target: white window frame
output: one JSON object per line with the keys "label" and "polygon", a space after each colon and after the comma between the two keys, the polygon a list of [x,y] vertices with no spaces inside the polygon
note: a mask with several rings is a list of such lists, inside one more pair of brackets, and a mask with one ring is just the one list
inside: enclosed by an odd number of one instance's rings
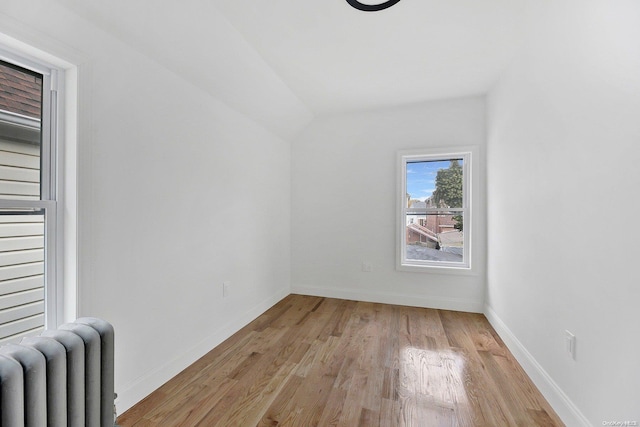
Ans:
{"label": "white window frame", "polygon": [[[398,181],[397,214],[397,242],[396,269],[403,271],[466,274],[475,274],[473,259],[472,243],[474,234],[475,203],[473,199],[475,194],[478,182],[477,170],[478,148],[474,146],[463,146],[459,147],[451,147],[429,148],[415,150],[399,151],[397,159]],[[464,241],[462,262],[419,260],[406,259],[406,216],[411,213],[420,214],[439,211],[439,208],[426,208],[412,209],[408,208],[406,199],[407,189],[407,164],[412,162],[429,161],[445,161],[452,159],[463,159],[463,207],[458,209],[447,209],[447,211],[458,211],[462,213],[464,218],[463,237]]]}
{"label": "white window frame", "polygon": [[63,203],[61,155],[62,151],[60,133],[61,125],[64,121],[61,105],[60,93],[64,93],[64,70],[45,62],[0,48],[0,59],[4,61],[43,75],[43,92],[41,122],[41,200],[0,199],[0,208],[13,208],[36,211],[44,210],[45,214],[45,264],[44,269],[45,291],[45,329],[55,328],[61,324],[64,317],[63,261],[62,256],[64,249],[63,241],[64,229],[63,216],[60,211]]}

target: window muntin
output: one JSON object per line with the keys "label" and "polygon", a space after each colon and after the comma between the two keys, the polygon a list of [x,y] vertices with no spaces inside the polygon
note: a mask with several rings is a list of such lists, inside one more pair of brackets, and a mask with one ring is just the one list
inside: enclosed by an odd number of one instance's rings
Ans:
{"label": "window muntin", "polygon": [[400,269],[420,269],[424,267],[437,267],[453,269],[470,269],[470,229],[471,221],[470,198],[470,172],[471,152],[433,152],[400,153],[399,158],[401,188],[399,200],[400,206],[398,263]]}
{"label": "window muntin", "polygon": [[[23,336],[37,333],[47,325],[57,325],[56,247],[57,223],[55,133],[53,127],[55,123],[56,100],[52,76],[52,70],[0,51],[0,57],[9,61],[0,61],[0,342],[17,341]],[[26,67],[14,65],[14,61]]]}

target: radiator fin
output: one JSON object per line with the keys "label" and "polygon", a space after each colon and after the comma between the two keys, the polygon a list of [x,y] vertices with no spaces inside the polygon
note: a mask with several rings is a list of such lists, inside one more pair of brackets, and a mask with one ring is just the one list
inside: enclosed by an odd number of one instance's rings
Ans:
{"label": "radiator fin", "polygon": [[32,348],[14,344],[8,344],[0,348],[0,354],[10,357],[17,361],[21,365],[23,370],[24,392],[24,418],[26,426],[41,426],[46,425],[46,362],[44,356],[38,351]]}
{"label": "radiator fin", "polygon": [[114,330],[111,324],[101,319],[88,317],[76,319],[75,323],[84,324],[89,326],[96,330],[100,336],[101,364],[101,376],[100,380],[101,388],[100,395],[101,397],[100,410],[101,425],[108,425],[114,419],[113,402],[115,394],[114,385]]}
{"label": "radiator fin", "polygon": [[100,337],[97,331],[89,326],[83,324],[70,323],[60,326],[60,330],[69,330],[77,335],[83,340],[85,348],[85,427],[100,427],[100,379],[101,375],[100,368],[101,359],[100,348]]}
{"label": "radiator fin", "polygon": [[47,330],[42,333],[43,337],[51,338],[62,344],[66,351],[67,391],[67,412],[68,427],[84,427],[85,411],[85,371],[84,342],[79,336],[70,331],[64,330]]}
{"label": "radiator fin", "polygon": [[40,337],[29,337],[21,340],[21,345],[32,348],[42,354],[46,361],[46,389],[47,427],[67,427],[66,407],[67,401],[67,376],[66,353],[65,347],[60,343],[52,338]]}
{"label": "radiator fin", "polygon": [[0,354],[0,425],[7,426],[24,427],[24,384],[23,369],[19,362],[10,357]]}

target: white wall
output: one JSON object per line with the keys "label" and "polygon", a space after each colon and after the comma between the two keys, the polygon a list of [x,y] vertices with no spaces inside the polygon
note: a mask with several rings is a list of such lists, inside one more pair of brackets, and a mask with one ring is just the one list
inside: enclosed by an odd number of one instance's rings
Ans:
{"label": "white wall", "polygon": [[[292,143],[292,286],[293,292],[392,303],[475,311],[483,311],[485,273],[484,206],[479,206],[474,262],[479,266],[477,275],[461,275],[396,271],[396,252],[397,154],[398,150],[461,145],[478,145],[484,152],[485,130],[485,107],[483,97],[433,102],[404,107],[317,118]],[[360,264],[364,261],[372,264],[372,272],[362,272]],[[485,188],[481,185],[481,201]]]}
{"label": "white wall", "polygon": [[[487,313],[568,425],[603,425],[603,421],[640,421],[640,401],[637,387],[640,382],[640,322],[638,318],[640,295],[640,274],[636,265],[640,235],[634,221],[639,210],[640,166],[640,3],[632,0],[588,1],[578,0],[528,2],[528,38],[525,48],[489,96],[487,165],[488,211],[488,278]],[[568,358],[563,339],[565,328],[577,336],[577,359]]]}
{"label": "white wall", "polygon": [[[53,2],[43,1],[5,1],[0,4],[1,29],[10,35],[79,65],[79,125],[78,221],[79,315],[103,317],[114,324],[116,332],[116,385],[120,413],[290,292],[290,144],[167,69],[104,33]],[[230,296],[222,299],[222,281],[231,280]],[[217,48],[213,40],[208,49]],[[239,62],[244,52],[238,51]]]}

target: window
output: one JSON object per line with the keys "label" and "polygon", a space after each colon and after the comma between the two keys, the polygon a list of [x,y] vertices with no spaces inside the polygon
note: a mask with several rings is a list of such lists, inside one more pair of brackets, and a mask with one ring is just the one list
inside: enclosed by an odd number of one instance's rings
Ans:
{"label": "window", "polygon": [[56,71],[31,61],[0,50],[0,342],[16,341],[24,336],[40,332],[47,325],[57,325],[59,291],[57,285],[59,278],[57,254],[62,228],[58,211],[57,114]]}
{"label": "window", "polygon": [[443,268],[455,270],[469,270],[471,266],[471,253],[470,249],[471,233],[471,172],[473,148],[458,151],[428,150],[399,153],[400,186],[398,199],[399,209],[398,232],[398,268],[405,270],[423,270],[427,268]]}

